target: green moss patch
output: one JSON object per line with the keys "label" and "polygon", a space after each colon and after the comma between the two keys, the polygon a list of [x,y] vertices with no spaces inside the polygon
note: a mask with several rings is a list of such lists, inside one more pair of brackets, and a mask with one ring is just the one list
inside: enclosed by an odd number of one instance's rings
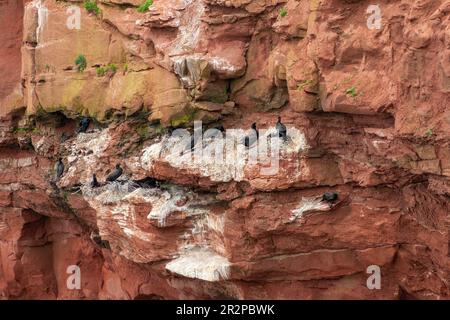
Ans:
{"label": "green moss patch", "polygon": [[147,11],[148,11],[149,7],[153,4],[153,0],[147,0],[137,8],[137,10],[138,12],[143,13]]}

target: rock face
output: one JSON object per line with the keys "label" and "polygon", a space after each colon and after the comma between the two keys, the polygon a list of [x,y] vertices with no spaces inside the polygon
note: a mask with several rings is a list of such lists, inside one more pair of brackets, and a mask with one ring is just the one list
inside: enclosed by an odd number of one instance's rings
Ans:
{"label": "rock face", "polygon": [[[0,69],[3,77],[0,86],[0,299],[450,299],[450,2],[444,0],[382,1],[294,0],[155,0],[149,10],[139,13],[137,0],[98,0],[98,10],[87,11],[80,2],[47,0],[0,0]],[[248,149],[241,143],[251,135],[250,125],[256,122],[260,139]],[[275,127],[279,115],[287,128],[288,140],[278,139]],[[104,183],[117,163],[125,172],[116,182]],[[93,119],[86,133],[75,134],[81,116]],[[55,177],[54,165],[61,156],[65,170],[60,180]],[[338,192],[338,200],[329,202],[321,197],[326,192]],[[196,129],[200,120],[204,131],[195,130],[195,146],[191,149],[191,128]],[[101,186],[90,187],[94,172]],[[221,131],[212,129],[221,125],[227,128],[223,140]]]}

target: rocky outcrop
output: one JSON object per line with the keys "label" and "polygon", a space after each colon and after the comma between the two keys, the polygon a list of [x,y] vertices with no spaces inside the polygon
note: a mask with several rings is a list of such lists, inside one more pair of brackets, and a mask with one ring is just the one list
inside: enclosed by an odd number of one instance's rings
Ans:
{"label": "rocky outcrop", "polygon": [[[98,10],[87,11],[79,2],[46,0],[25,1],[5,0],[0,3],[1,42],[8,44],[0,49],[3,80],[0,86],[0,298],[10,299],[368,299],[449,299],[450,295],[450,94],[450,7],[447,1],[382,1],[375,5],[366,1],[155,0],[146,12],[138,12],[139,1],[97,1]],[[367,288],[368,267],[376,265],[381,269],[381,289]],[[260,130],[258,144],[247,149],[242,143],[254,121]],[[69,266],[78,266],[82,278],[79,289],[68,286]],[[118,162],[125,172],[116,182],[104,182]],[[81,115],[92,118],[87,133],[75,133]],[[280,139],[274,126],[279,115],[287,128],[287,140]],[[60,179],[55,178],[54,163],[61,156],[66,170]],[[338,192],[338,201],[328,202],[321,195],[331,191]],[[191,149],[190,135],[202,120],[203,132],[195,129],[196,145]],[[101,184],[97,189],[90,186],[94,172]],[[214,129],[223,124],[226,132]]]}
{"label": "rocky outcrop", "polygon": [[0,114],[5,114],[12,109],[19,108],[23,105],[23,91],[20,84],[21,62],[21,37],[23,26],[23,13],[24,11],[22,1],[2,1],[0,4],[0,27],[4,34],[2,36],[2,46],[0,49],[0,55],[2,58],[0,61],[0,70],[2,70],[2,80],[0,84]]}

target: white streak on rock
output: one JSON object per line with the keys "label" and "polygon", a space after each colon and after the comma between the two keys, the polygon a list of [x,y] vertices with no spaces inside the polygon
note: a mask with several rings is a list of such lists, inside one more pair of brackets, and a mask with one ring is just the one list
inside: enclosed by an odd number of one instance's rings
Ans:
{"label": "white streak on rock", "polygon": [[153,166],[154,161],[160,158],[162,149],[163,149],[163,145],[160,141],[159,143],[152,144],[152,145],[145,149],[144,150],[140,159],[142,167],[146,170],[151,170]]}
{"label": "white streak on rock", "polygon": [[220,57],[213,57],[207,60],[209,61],[209,62],[215,71],[219,73],[226,73],[233,74],[238,71],[237,68],[228,61]]}
{"label": "white streak on rock", "polygon": [[194,227],[191,231],[193,235],[199,234],[203,235],[206,231],[211,230],[212,230],[221,234],[223,234],[224,230],[224,214],[219,215],[215,215],[211,213],[205,215],[203,215],[201,219],[197,219],[194,223]]}
{"label": "white streak on rock", "polygon": [[[171,191],[155,189],[153,195],[147,193],[146,198],[152,205],[152,209],[147,217],[148,219],[157,220],[160,227],[166,227],[166,219],[172,214],[179,212],[184,212],[187,217],[207,215],[209,210],[198,206],[205,205],[214,201],[214,197],[205,195],[200,197],[195,193],[173,185],[170,190]],[[185,205],[177,205],[181,202],[185,202]]]}
{"label": "white streak on rock", "polygon": [[291,211],[292,215],[289,220],[288,222],[293,222],[298,219],[301,221],[303,221],[304,216],[307,212],[315,210],[322,211],[328,211],[330,208],[328,204],[324,202],[322,202],[322,197],[320,196],[318,197],[308,197],[302,198],[300,202],[297,207],[293,210]]}
{"label": "white streak on rock", "polygon": [[[70,141],[67,145],[67,149],[69,153],[67,157],[68,169],[62,179],[63,182],[72,178],[77,175],[80,175],[78,180],[87,184],[91,181],[92,175],[98,168],[99,159],[102,158],[104,153],[108,148],[111,137],[108,129],[103,130],[96,130],[93,132],[77,134],[76,138]],[[78,170],[80,167],[85,169],[82,171]]]}
{"label": "white streak on rock", "polygon": [[[205,177],[209,177],[212,181],[224,182],[245,180],[245,167],[250,164],[248,161],[248,155],[250,151],[246,150],[242,142],[246,134],[245,130],[239,129],[227,130],[223,139],[203,139],[202,143],[197,143],[193,153],[189,150],[190,139],[179,137],[172,137],[166,136],[162,138],[162,141],[145,148],[140,159],[141,165],[144,170],[151,170],[156,160],[169,163],[172,167],[180,169],[189,169],[197,174]],[[288,128],[288,142],[281,142],[280,154],[279,157],[288,157],[292,155],[296,159],[299,152],[308,148],[304,133],[296,128]],[[260,141],[268,138],[276,133],[275,127],[260,131]],[[259,166],[268,159],[267,149],[259,148]]]}
{"label": "white streak on rock", "polygon": [[230,263],[227,258],[219,255],[207,247],[201,247],[196,246],[187,248],[181,252],[179,257],[173,260],[166,265],[166,269],[174,273],[190,278],[194,278],[213,282],[223,280],[227,280],[230,276]]}
{"label": "white streak on rock", "polygon": [[42,35],[44,28],[45,24],[47,23],[48,17],[48,9],[43,5],[42,0],[38,0],[33,3],[34,7],[37,9],[38,19],[38,23],[36,31],[36,37],[38,45],[41,39],[42,39]]}
{"label": "white streak on rock", "polygon": [[205,10],[205,8],[202,1],[196,1],[190,0],[185,2],[187,12],[182,15],[180,24],[179,28],[179,32],[173,48],[170,55],[179,55],[187,53],[195,49],[200,38],[201,24],[202,23],[201,18]]}

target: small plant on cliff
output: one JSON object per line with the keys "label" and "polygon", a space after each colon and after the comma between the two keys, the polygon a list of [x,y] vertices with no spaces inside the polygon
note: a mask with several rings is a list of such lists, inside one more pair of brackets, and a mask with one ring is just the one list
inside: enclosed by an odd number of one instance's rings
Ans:
{"label": "small plant on cliff", "polygon": [[86,69],[87,65],[87,61],[85,56],[80,54],[80,56],[79,54],[75,60],[75,64],[77,67],[79,72],[83,72]]}
{"label": "small plant on cliff", "polygon": [[307,86],[313,83],[313,80],[309,79],[310,80],[305,80],[299,83],[297,83],[297,90],[302,90]]}
{"label": "small plant on cliff", "polygon": [[13,130],[14,135],[15,134],[16,134],[20,135],[28,133],[30,130],[29,128],[25,127],[18,127]]}
{"label": "small plant on cliff", "polygon": [[35,128],[32,129],[31,132],[32,135],[40,135],[42,134],[41,130],[35,127]]}
{"label": "small plant on cliff", "polygon": [[425,134],[427,137],[431,137],[433,134],[433,130],[430,128],[428,128],[425,133]]}
{"label": "small plant on cliff", "polygon": [[137,132],[139,136],[141,141],[144,141],[151,137],[151,133],[149,127],[145,124],[142,125],[136,128],[136,132]]}
{"label": "small plant on cliff", "polygon": [[117,71],[117,66],[114,64],[111,63],[107,65],[106,70],[107,71],[111,71],[112,73],[116,73]]}
{"label": "small plant on cliff", "polygon": [[157,124],[155,127],[155,132],[157,135],[161,135],[164,131],[164,127],[160,124]]}
{"label": "small plant on cliff", "polygon": [[99,15],[101,11],[97,4],[95,0],[91,1],[92,0],[88,0],[84,3],[84,7],[88,12],[92,13],[96,13],[94,14]]}
{"label": "small plant on cliff", "polygon": [[14,135],[15,134],[20,135],[24,135],[29,133],[32,135],[40,135],[41,133],[41,132],[38,128],[34,127],[35,128],[29,127],[18,127],[13,130]]}
{"label": "small plant on cliff", "polygon": [[353,85],[352,87],[348,88],[345,92],[347,95],[353,98],[355,98],[358,94],[356,89]]}
{"label": "small plant on cliff", "polygon": [[103,67],[97,67],[96,70],[97,77],[98,75],[99,77],[104,76],[105,72],[105,68]]}
{"label": "small plant on cliff", "polygon": [[63,200],[67,202],[68,200],[69,192],[65,191],[62,191],[61,196],[62,194],[62,198],[65,199]]}
{"label": "small plant on cliff", "polygon": [[284,7],[283,7],[279,9],[279,15],[280,17],[284,17],[287,16],[288,13],[286,8]]}
{"label": "small plant on cliff", "polygon": [[146,0],[145,2],[138,7],[137,11],[141,13],[142,13],[146,12],[153,3],[153,0]]}
{"label": "small plant on cliff", "polygon": [[97,76],[103,76],[107,73],[109,73],[112,75],[114,75],[117,71],[117,66],[114,64],[108,64],[107,66],[103,67],[97,67],[96,70]]}
{"label": "small plant on cliff", "polygon": [[172,126],[174,127],[185,126],[189,124],[194,120],[195,112],[194,110],[188,110],[187,112],[176,117],[170,121]]}

